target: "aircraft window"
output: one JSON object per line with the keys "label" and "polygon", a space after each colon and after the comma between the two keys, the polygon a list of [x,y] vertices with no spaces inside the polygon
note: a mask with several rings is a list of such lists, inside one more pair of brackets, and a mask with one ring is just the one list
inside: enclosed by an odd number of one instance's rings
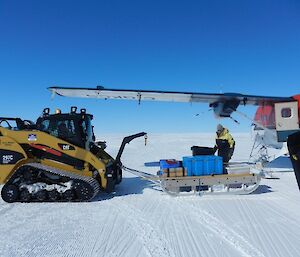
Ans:
{"label": "aircraft window", "polygon": [[290,108],[284,108],[281,110],[281,114],[282,118],[288,118],[292,117],[292,109]]}

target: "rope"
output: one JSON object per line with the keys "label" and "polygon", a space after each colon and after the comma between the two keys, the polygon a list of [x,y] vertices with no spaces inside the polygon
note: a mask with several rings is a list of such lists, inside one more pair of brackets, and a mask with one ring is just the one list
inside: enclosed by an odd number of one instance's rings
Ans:
{"label": "rope", "polygon": [[131,173],[134,175],[135,175],[142,178],[150,181],[158,185],[160,185],[160,181],[158,177],[159,176],[156,176],[152,174],[141,171],[135,169],[129,168],[123,165],[122,164],[122,169]]}

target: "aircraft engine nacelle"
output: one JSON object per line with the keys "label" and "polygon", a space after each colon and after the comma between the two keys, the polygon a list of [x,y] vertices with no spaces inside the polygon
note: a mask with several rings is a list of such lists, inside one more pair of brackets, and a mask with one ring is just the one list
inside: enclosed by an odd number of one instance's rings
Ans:
{"label": "aircraft engine nacelle", "polygon": [[236,110],[240,103],[240,101],[236,99],[231,99],[233,100],[219,101],[210,104],[209,106],[212,107],[217,118],[218,117],[226,118],[231,117],[231,114]]}

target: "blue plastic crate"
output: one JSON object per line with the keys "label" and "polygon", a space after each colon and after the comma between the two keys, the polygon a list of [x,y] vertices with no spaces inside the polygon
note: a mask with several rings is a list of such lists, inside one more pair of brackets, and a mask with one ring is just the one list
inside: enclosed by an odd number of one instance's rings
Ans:
{"label": "blue plastic crate", "polygon": [[183,167],[187,169],[187,175],[190,176],[199,176],[217,174],[215,175],[223,174],[223,162],[222,157],[216,156],[212,155],[214,156],[199,156],[187,157],[183,157]]}

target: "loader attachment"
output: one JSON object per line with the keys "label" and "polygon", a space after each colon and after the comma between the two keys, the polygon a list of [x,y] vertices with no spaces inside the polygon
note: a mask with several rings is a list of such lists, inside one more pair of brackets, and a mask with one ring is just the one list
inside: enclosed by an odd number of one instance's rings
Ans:
{"label": "loader attachment", "polygon": [[123,152],[126,145],[127,144],[129,143],[136,138],[141,137],[146,135],[148,133],[142,132],[140,133],[139,133],[125,137],[122,142],[117,155],[115,159],[115,162],[120,162],[121,156]]}
{"label": "loader attachment", "polygon": [[119,184],[122,180],[122,172],[123,166],[121,161],[121,157],[125,148],[126,144],[130,143],[131,141],[135,139],[146,135],[148,133],[142,132],[136,134],[125,137],[122,142],[117,155],[115,159],[111,164],[107,166],[105,175],[107,180],[106,192],[110,193],[114,190],[115,184]]}

